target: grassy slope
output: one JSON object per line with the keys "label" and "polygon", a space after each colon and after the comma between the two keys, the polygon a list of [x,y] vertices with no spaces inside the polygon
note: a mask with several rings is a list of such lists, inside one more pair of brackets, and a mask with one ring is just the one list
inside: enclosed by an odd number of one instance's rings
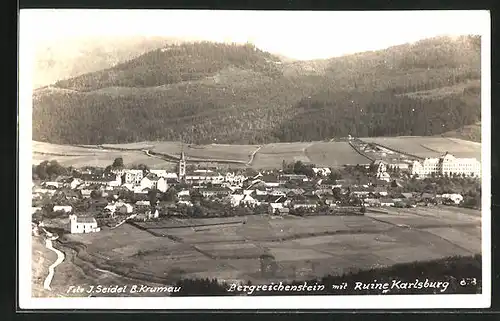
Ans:
{"label": "grassy slope", "polygon": [[42,297],[48,295],[47,291],[43,287],[44,281],[48,274],[48,270],[49,266],[55,262],[57,258],[56,254],[45,247],[44,241],[43,237],[39,236],[33,236],[32,239],[32,295],[35,297]]}
{"label": "grassy slope", "polygon": [[[377,118],[380,124],[372,125],[368,120],[388,103],[394,101],[392,90],[401,95],[407,94],[401,102],[407,108],[413,104],[427,105],[422,97],[408,94],[452,86],[477,87],[479,54],[475,40],[438,38],[411,45],[397,46],[384,50],[319,61],[279,63],[280,58],[248,46],[215,45],[207,43],[185,44],[166,51],[156,50],[110,69],[84,75],[57,83],[55,88],[36,91],[34,95],[34,139],[62,143],[81,143],[86,144],[132,142],[144,140],[183,140],[199,143],[258,143],[280,141],[313,140],[345,135],[352,132],[351,128],[327,124],[333,121],[354,125],[354,132],[367,128],[372,131],[364,134],[377,136],[391,134],[384,130],[387,121],[404,124],[393,116],[399,112],[396,108]],[[447,123],[446,129],[432,126],[415,135],[442,133],[476,120],[479,95],[474,91],[465,95],[452,91],[431,100],[436,123]],[[376,100],[378,107],[368,107],[366,122],[340,98],[350,97],[364,105]],[[446,120],[446,107],[459,104],[461,115]],[[422,112],[416,117],[407,117],[406,122],[413,123],[413,128],[422,128],[419,123],[429,116]],[[320,104],[321,108],[312,108],[303,102],[309,97]],[[394,134],[410,134],[410,125],[405,124],[406,128],[394,129]]]}

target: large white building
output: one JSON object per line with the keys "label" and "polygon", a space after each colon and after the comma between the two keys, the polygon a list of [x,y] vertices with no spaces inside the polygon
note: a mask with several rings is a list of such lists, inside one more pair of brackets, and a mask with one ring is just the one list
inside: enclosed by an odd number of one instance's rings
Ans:
{"label": "large white building", "polygon": [[418,175],[418,177],[428,177],[432,175],[446,175],[450,176],[455,175],[464,175],[468,177],[481,177],[481,162],[474,158],[457,158],[450,154],[447,153],[439,158],[426,158],[423,162],[415,161],[411,167],[411,171],[412,175]]}
{"label": "large white building", "polygon": [[143,171],[141,170],[126,170],[124,176],[125,174],[125,178],[123,182],[125,184],[132,184],[139,185],[141,182],[143,178]]}
{"label": "large white building", "polygon": [[70,229],[72,234],[79,233],[84,233],[99,232],[101,228],[99,228],[96,220],[92,217],[78,217],[75,215],[71,215],[69,216],[70,220]]}

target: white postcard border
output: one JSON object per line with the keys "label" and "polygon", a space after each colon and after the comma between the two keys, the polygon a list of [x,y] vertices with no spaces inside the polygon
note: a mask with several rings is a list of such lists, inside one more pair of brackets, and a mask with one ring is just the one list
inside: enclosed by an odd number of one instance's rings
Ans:
{"label": "white postcard border", "polygon": [[462,295],[458,294],[434,295],[356,295],[343,296],[339,295],[323,296],[254,296],[187,297],[145,298],[124,297],[106,298],[102,297],[84,298],[32,298],[31,231],[31,203],[25,200],[31,200],[31,173],[32,157],[32,63],[33,51],[31,35],[25,24],[21,24],[23,15],[28,10],[21,10],[20,17],[19,64],[19,112],[18,121],[19,143],[19,173],[18,254],[18,305],[20,309],[37,310],[95,309],[104,310],[112,309],[125,310],[136,309],[147,310],[264,309],[427,309],[486,308],[491,306],[491,138],[491,56],[490,13],[485,10],[475,10],[471,11],[482,25],[481,78],[482,189],[482,294]]}

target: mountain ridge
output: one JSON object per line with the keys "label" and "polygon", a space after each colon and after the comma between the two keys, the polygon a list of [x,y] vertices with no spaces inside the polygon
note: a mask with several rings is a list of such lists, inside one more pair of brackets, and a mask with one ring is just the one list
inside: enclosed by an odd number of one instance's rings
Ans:
{"label": "mountain ridge", "polygon": [[[480,38],[472,36],[464,36],[456,39],[441,37],[370,52],[314,61],[295,61],[285,62],[278,56],[263,51],[252,45],[232,45],[206,42],[186,43],[159,48],[110,68],[57,82],[51,92],[36,89],[33,96],[33,138],[40,141],[89,144],[133,142],[143,140],[183,140],[195,143],[260,143],[286,141],[319,140],[352,134],[362,136],[406,135],[436,135],[477,122],[480,118]],[[412,95],[416,92],[438,92],[442,95]]]}

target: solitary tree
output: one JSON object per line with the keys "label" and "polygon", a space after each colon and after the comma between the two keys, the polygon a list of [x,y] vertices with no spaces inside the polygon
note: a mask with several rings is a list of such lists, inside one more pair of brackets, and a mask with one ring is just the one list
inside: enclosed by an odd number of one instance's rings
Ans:
{"label": "solitary tree", "polygon": [[148,193],[148,199],[150,202],[150,203],[152,207],[155,203],[156,205],[157,199],[157,190],[150,190]]}
{"label": "solitary tree", "polygon": [[124,164],[123,159],[122,157],[117,157],[119,158],[115,158],[114,163],[113,161],[112,167],[115,169],[119,169],[124,168]]}

